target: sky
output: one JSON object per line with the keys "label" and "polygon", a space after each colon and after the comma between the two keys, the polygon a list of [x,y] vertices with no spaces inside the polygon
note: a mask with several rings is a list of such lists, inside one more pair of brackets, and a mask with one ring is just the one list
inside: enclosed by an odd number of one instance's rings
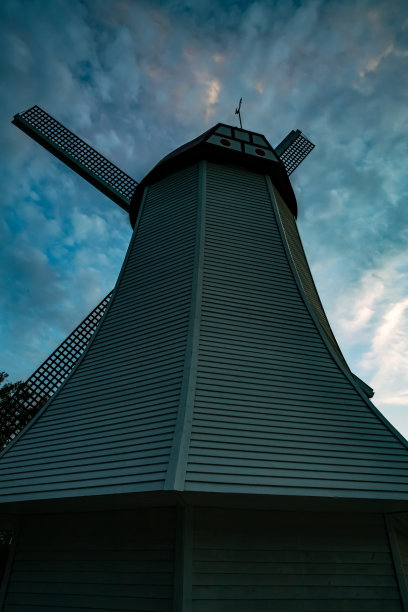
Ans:
{"label": "sky", "polygon": [[299,207],[299,229],[316,284],[335,335],[352,371],[376,390],[373,402],[404,436],[408,437],[408,7],[406,0],[213,0],[175,1],[111,0],[3,0],[0,4],[0,149],[1,153],[0,284],[0,369],[8,372],[10,381],[26,379],[114,286],[132,232],[124,212],[10,123],[14,114],[38,104],[138,181],[165,155],[218,122],[237,125],[235,109],[241,96],[243,128],[263,134],[275,147],[291,129],[301,129],[317,147],[291,177]]}

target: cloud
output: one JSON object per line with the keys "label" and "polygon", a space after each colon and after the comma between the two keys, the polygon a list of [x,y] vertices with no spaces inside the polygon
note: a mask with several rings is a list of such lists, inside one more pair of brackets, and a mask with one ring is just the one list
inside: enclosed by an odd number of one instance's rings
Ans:
{"label": "cloud", "polygon": [[385,256],[380,265],[376,268],[363,271],[357,282],[345,293],[339,293],[329,317],[332,322],[336,337],[351,368],[356,374],[368,382],[375,390],[374,402],[394,424],[405,432],[408,432],[408,414],[400,409],[407,406],[408,394],[408,296],[408,264],[405,251],[395,255]]}
{"label": "cloud", "polygon": [[67,244],[75,244],[82,243],[88,240],[93,242],[98,240],[105,241],[108,239],[109,235],[108,225],[104,219],[98,215],[95,214],[91,215],[81,212],[77,209],[74,209],[71,216],[71,221],[72,227],[67,240]]}

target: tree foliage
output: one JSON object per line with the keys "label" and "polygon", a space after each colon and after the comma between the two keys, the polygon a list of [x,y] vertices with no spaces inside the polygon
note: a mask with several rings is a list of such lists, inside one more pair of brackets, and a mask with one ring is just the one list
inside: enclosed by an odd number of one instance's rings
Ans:
{"label": "tree foliage", "polygon": [[5,382],[8,377],[7,372],[1,371],[0,374],[0,448],[5,446],[21,431],[44,404],[47,398],[35,397],[30,389],[29,385],[22,381],[12,382]]}

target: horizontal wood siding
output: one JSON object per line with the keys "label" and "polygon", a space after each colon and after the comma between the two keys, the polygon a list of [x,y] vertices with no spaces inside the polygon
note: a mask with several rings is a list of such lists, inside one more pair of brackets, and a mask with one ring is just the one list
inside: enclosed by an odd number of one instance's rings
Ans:
{"label": "horizontal wood siding", "polygon": [[316,326],[296,283],[288,261],[264,176],[243,169],[209,164],[208,171],[201,321],[194,411],[185,486],[187,490],[380,497],[408,498],[408,450],[370,408],[335,361]]}
{"label": "horizontal wood siding", "polygon": [[71,515],[35,516],[24,518],[6,597],[4,612],[64,612],[68,610],[77,612],[108,611],[118,612],[123,610],[164,612],[172,610],[174,571],[175,513],[171,508]]}
{"label": "horizontal wood siding", "polygon": [[401,556],[404,570],[405,578],[407,587],[408,589],[408,536],[405,534],[399,536],[399,540],[401,552]]}
{"label": "horizontal wood siding", "polygon": [[407,521],[405,520],[404,528],[395,528],[395,534],[402,568],[405,580],[405,587],[408,596],[408,536]]}
{"label": "horizontal wood siding", "polygon": [[302,513],[276,513],[264,511],[231,510],[202,508],[196,510],[194,522],[193,578],[193,612],[312,612],[403,612],[382,515],[354,515]]}
{"label": "horizontal wood siding", "polygon": [[294,264],[303,288],[320,324],[325,332],[330,343],[345,367],[349,368],[343,356],[332,331],[315,286],[299,234],[295,218],[275,188],[274,192],[282,225]]}
{"label": "horizontal wood siding", "polygon": [[189,322],[195,247],[198,171],[196,166],[175,174],[149,188],[139,225],[136,229],[118,287],[104,320],[79,367],[51,402],[45,413],[8,451],[1,461],[0,498],[5,501],[161,489],[165,478],[179,404]]}

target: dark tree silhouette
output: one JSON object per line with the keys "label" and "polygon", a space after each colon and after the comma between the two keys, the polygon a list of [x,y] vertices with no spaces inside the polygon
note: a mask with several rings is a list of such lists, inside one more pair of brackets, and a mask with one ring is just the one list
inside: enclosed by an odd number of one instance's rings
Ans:
{"label": "dark tree silhouette", "polygon": [[41,397],[35,394],[28,383],[21,381],[11,383],[5,381],[8,376],[3,370],[0,374],[0,449],[7,445],[28,423],[47,401],[48,397]]}

